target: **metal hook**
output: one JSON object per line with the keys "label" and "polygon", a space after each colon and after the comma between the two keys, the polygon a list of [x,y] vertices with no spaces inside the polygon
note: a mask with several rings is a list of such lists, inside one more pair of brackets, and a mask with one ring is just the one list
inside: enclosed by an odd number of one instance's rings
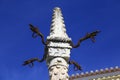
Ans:
{"label": "metal hook", "polygon": [[33,38],[37,38],[35,37],[39,36],[35,33],[33,33],[32,36]]}

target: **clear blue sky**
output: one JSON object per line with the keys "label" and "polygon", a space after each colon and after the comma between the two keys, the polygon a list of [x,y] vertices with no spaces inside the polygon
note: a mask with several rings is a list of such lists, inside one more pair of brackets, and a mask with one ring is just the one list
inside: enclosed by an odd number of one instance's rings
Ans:
{"label": "clear blue sky", "polygon": [[[83,70],[83,71],[87,71],[99,69],[108,67],[120,66],[120,12],[120,0],[0,0],[0,80],[49,80],[47,67],[45,62],[41,63],[39,63],[35,62],[35,67],[31,68],[27,66],[23,67],[22,65],[23,61],[33,57],[37,57],[41,58],[44,52],[44,47],[41,42],[39,38],[33,39],[31,36],[31,32],[28,25],[30,23],[36,26],[38,26],[41,31],[45,36],[45,38],[49,35],[49,31],[52,17],[53,9],[55,7],[59,6],[62,10],[68,34],[72,39],[75,44],[77,42],[79,38],[83,37],[87,32],[91,32],[95,30],[99,30],[103,31],[96,37],[96,43],[93,43],[89,40],[83,42],[80,47],[76,49],[72,49],[71,54],[71,59],[72,59],[78,62],[82,66]],[[76,73],[80,73],[80,71],[75,72],[72,67],[71,66],[69,70],[69,74]]]}

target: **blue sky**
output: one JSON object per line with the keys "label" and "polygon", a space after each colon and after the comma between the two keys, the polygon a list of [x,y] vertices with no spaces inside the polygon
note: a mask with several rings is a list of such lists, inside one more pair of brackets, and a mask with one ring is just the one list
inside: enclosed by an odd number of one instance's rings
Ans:
{"label": "blue sky", "polygon": [[[72,48],[71,55],[71,59],[72,59],[78,62],[82,67],[84,72],[87,71],[110,67],[120,66],[120,33],[120,0],[0,0],[0,80],[49,80],[47,67],[45,62],[41,63],[39,63],[35,62],[35,67],[31,68],[27,66],[23,67],[22,65],[23,61],[33,57],[37,57],[41,58],[44,52],[44,47],[41,42],[39,38],[33,39],[31,36],[32,32],[29,29],[28,23],[29,24],[30,23],[34,25],[39,27],[40,31],[44,34],[45,38],[49,35],[52,16],[54,6],[55,7],[60,7],[62,10],[68,35],[72,38],[73,42],[75,43],[77,42],[79,38],[83,37],[87,32],[91,32],[97,30],[101,30],[101,32],[96,38],[96,43],[93,43],[89,40],[84,41],[79,48],[73,49]],[[73,69],[73,66],[70,66],[69,72],[70,76],[71,74],[80,73],[80,71],[75,72]]]}

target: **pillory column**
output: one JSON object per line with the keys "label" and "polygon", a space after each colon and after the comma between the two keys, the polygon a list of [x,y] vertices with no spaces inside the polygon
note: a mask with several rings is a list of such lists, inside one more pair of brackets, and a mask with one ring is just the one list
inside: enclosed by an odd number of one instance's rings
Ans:
{"label": "pillory column", "polygon": [[47,65],[48,63],[49,72],[50,80],[69,80],[68,69],[69,66],[68,63],[70,56],[70,50],[72,47],[70,45],[71,37],[70,39],[66,33],[65,25],[63,19],[62,14],[60,8],[56,7],[53,11],[54,11],[52,19],[51,29],[50,30],[50,34],[47,38],[47,40],[49,43],[47,45],[47,50],[46,50],[48,54],[46,59]]}

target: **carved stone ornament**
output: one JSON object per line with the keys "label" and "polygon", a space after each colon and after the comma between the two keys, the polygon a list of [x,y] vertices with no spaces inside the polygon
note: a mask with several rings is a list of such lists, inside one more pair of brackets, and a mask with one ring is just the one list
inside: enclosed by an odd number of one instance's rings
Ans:
{"label": "carved stone ornament", "polygon": [[48,47],[47,51],[48,55],[46,60],[48,65],[49,70],[50,80],[69,80],[68,71],[68,61],[70,57],[70,50],[72,47],[70,45],[69,41],[71,41],[71,37],[70,39],[66,33],[65,25],[63,19],[62,14],[60,8],[56,7],[53,11],[54,12],[53,14],[51,27],[50,32],[50,36],[47,37],[47,41],[49,41],[48,45],[47,43],[47,49]]}

